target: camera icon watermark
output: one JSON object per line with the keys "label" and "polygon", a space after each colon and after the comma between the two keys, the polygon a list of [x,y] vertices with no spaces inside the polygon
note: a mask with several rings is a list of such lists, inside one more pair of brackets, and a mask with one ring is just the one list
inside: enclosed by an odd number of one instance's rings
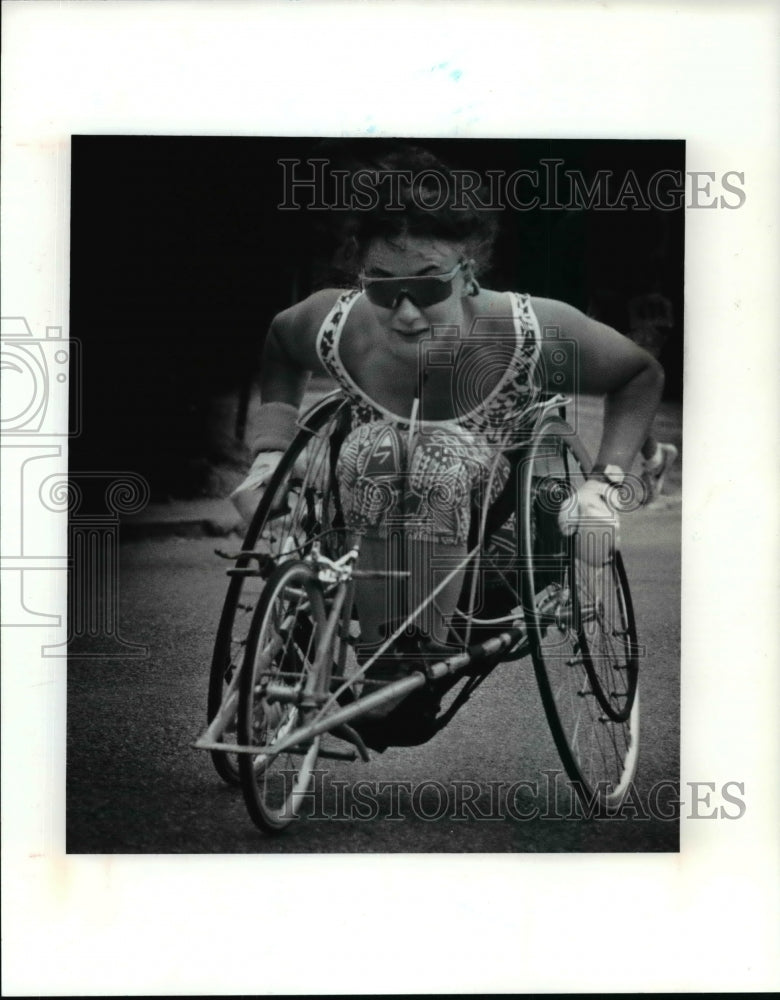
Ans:
{"label": "camera icon watermark", "polygon": [[129,471],[69,470],[63,437],[77,437],[82,431],[82,360],[79,341],[62,336],[62,327],[46,326],[45,337],[36,337],[24,317],[3,317],[2,322],[2,418],[0,444],[2,450],[3,548],[0,566],[3,598],[3,627],[60,629],[64,623],[62,594],[67,590],[67,634],[63,642],[44,642],[40,647],[43,657],[134,657],[147,655],[147,646],[122,639],[119,628],[119,529],[121,516],[141,509],[149,500],[150,486],[141,476]]}
{"label": "camera icon watermark", "polygon": [[81,388],[81,355],[79,341],[62,336],[62,327],[46,327],[44,338],[34,336],[26,319],[22,317],[7,317],[0,320],[0,366],[2,370],[3,388],[0,406],[0,430],[3,436],[33,437],[72,437],[80,434],[82,409]]}
{"label": "camera icon watermark", "polygon": [[579,353],[577,341],[562,335],[558,327],[546,326],[536,333],[526,324],[523,338],[517,337],[515,317],[508,316],[501,319],[477,318],[465,335],[457,326],[433,326],[429,337],[419,343],[421,381],[419,392],[419,421],[442,420],[442,407],[455,417],[508,448],[523,442],[535,420],[540,402],[552,396],[565,396],[570,406],[567,416],[573,431],[577,431],[576,401],[580,383]]}

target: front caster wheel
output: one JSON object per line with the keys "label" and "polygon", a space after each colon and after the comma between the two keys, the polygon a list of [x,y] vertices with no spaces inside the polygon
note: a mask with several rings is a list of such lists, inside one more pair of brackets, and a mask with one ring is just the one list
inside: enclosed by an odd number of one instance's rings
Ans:
{"label": "front caster wheel", "polygon": [[248,811],[254,822],[266,832],[277,833],[297,818],[308,791],[319,752],[320,736],[278,753],[273,746],[306,723],[310,711],[302,706],[305,692],[310,688],[325,617],[320,586],[310,565],[296,561],[279,565],[268,580],[251,626],[241,678],[238,711],[238,737],[240,745],[256,747],[258,752],[238,754],[241,783]]}

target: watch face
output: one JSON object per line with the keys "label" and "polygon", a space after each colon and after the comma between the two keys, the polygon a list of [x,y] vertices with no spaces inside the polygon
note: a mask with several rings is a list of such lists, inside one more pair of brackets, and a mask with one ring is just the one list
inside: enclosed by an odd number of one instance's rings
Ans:
{"label": "watch face", "polygon": [[625,479],[625,473],[622,468],[614,464],[610,464],[600,469],[594,468],[594,473],[598,472],[604,479],[610,483],[617,485],[621,485]]}
{"label": "watch face", "polygon": [[625,473],[618,465],[607,465],[604,471],[605,475],[609,480],[609,481],[618,485],[622,484],[625,478]]}

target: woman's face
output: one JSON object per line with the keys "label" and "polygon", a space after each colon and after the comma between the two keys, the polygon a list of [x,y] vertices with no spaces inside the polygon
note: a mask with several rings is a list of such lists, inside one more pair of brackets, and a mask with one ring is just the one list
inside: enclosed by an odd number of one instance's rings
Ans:
{"label": "woman's face", "polygon": [[[431,336],[431,328],[438,326],[463,326],[463,297],[468,294],[470,269],[466,267],[456,271],[451,283],[451,292],[447,298],[432,305],[420,304],[414,300],[414,282],[410,282],[408,295],[401,294],[393,304],[387,307],[368,301],[389,343],[400,348],[405,344],[415,344]],[[463,250],[459,245],[443,240],[412,236],[403,236],[393,240],[377,239],[370,244],[363,263],[364,278],[395,278],[445,274],[452,272],[464,258]]]}

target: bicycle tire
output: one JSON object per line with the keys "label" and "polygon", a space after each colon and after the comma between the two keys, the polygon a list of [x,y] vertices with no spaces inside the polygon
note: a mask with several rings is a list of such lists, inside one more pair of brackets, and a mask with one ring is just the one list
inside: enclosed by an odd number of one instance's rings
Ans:
{"label": "bicycle tire", "polygon": [[635,622],[628,581],[620,552],[612,548],[603,565],[584,559],[585,536],[578,533],[566,540],[557,529],[557,518],[563,504],[570,503],[591,466],[587,452],[570,426],[559,418],[549,418],[535,432],[523,462],[521,528],[523,603],[535,676],[546,716],[558,753],[577,796],[588,810],[600,805],[608,815],[618,810],[635,775],[639,746],[638,646]]}
{"label": "bicycle tire", "polygon": [[[277,754],[263,753],[264,749],[305,722],[311,710],[301,706],[300,699],[314,669],[325,624],[324,596],[315,571],[308,563],[289,561],[278,566],[271,574],[252,621],[239,687],[238,736],[241,745],[258,747],[258,754],[239,754],[239,771],[244,798],[251,818],[259,828],[269,833],[279,833],[296,819],[311,782],[319,751],[321,736],[315,736],[307,745]],[[278,701],[269,692],[269,683],[289,695],[290,701]]]}
{"label": "bicycle tire", "polygon": [[[210,667],[207,701],[207,723],[211,723],[219,710],[235,672],[241,668],[251,620],[268,576],[278,562],[292,547],[290,540],[303,543],[330,527],[322,522],[322,510],[337,503],[334,474],[344,402],[341,394],[331,394],[301,418],[303,425],[281,460],[261,498],[244,537],[241,552],[235,564],[236,573],[230,579],[219,622]],[[212,762],[221,779],[232,785],[240,785],[237,755],[224,751],[211,751]],[[304,477],[294,477],[295,467],[308,448]],[[269,558],[263,567],[250,554],[258,549],[266,550]],[[221,738],[221,742],[233,742],[235,731],[232,727]],[[339,548],[338,538],[329,538],[326,550]],[[325,488],[317,481],[322,472],[327,476]],[[261,575],[246,575],[246,571],[258,568]],[[283,505],[292,496],[285,513]]]}

